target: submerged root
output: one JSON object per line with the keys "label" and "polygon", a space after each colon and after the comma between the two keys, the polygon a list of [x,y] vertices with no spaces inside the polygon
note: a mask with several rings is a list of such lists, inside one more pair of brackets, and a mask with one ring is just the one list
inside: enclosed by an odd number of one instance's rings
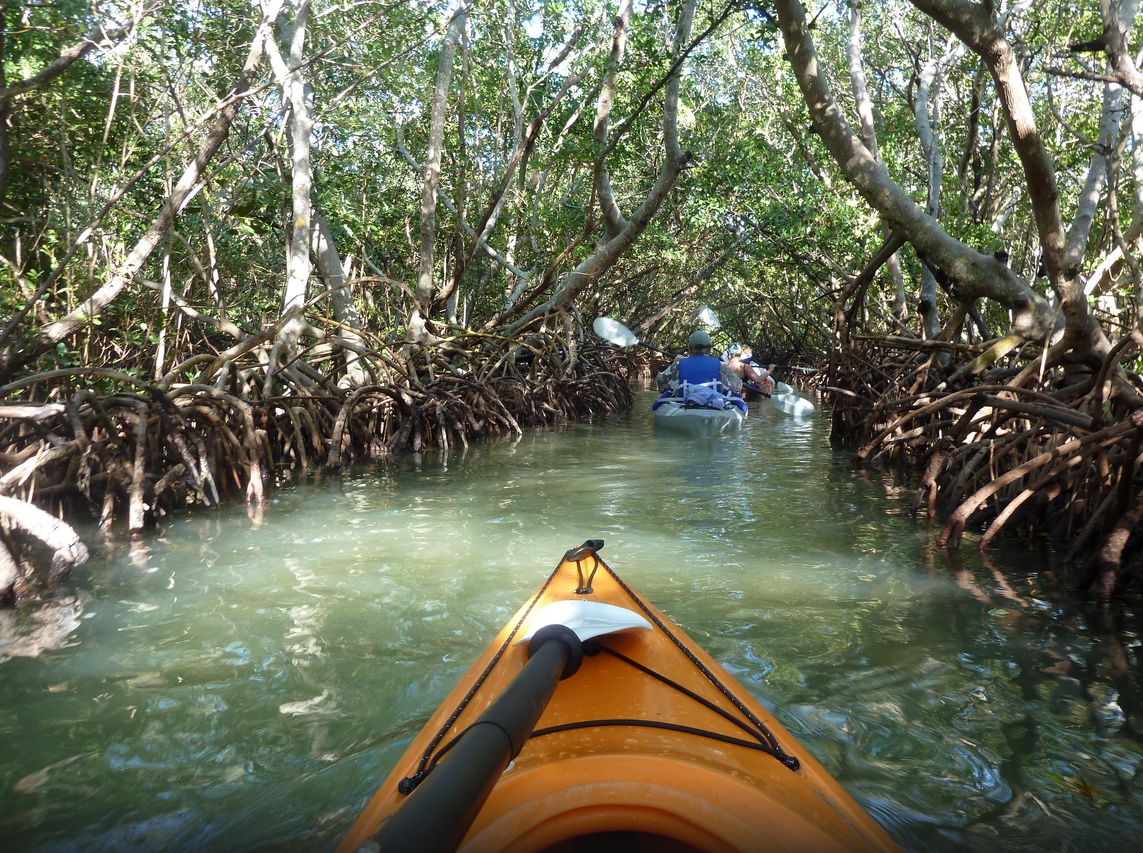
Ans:
{"label": "submerged root", "polygon": [[[19,582],[25,578],[25,573],[14,554],[34,550],[35,545],[42,546],[50,553],[49,583],[56,584],[75,566],[85,562],[89,555],[88,549],[68,524],[26,501],[0,495],[0,522],[5,535],[0,541],[0,598],[22,592]],[[16,543],[16,548],[10,548],[9,543]],[[25,548],[20,544],[33,546]]]}
{"label": "submerged root", "polygon": [[1080,577],[1076,586],[1093,589],[1102,600],[1112,597],[1130,577],[1130,555],[1138,550],[1143,494],[1136,481],[1143,430],[1143,410],[1134,414],[1109,393],[1107,362],[1100,370],[1072,372],[1047,364],[1041,373],[999,364],[973,379],[964,366],[942,365],[937,355],[918,354],[883,344],[854,351],[835,365],[827,393],[833,405],[833,440],[839,444],[858,444],[857,464],[895,465],[903,471],[921,471],[913,509],[944,518],[939,543],[957,549],[968,531],[979,532],[978,547],[985,551],[1002,534],[1024,536],[1046,535],[1068,546],[1070,560],[1088,559],[1089,570]]}
{"label": "submerged root", "polygon": [[[580,345],[572,360],[556,339],[535,338],[523,357],[515,342],[500,341],[478,365],[436,354],[416,368],[390,369],[385,382],[347,390],[315,385],[311,393],[259,398],[260,386],[230,363],[217,374],[218,382],[147,386],[144,393],[100,396],[85,388],[70,394],[66,402],[30,402],[0,406],[0,598],[21,597],[33,590],[38,550],[50,549],[49,585],[87,558],[86,548],[70,528],[32,503],[49,506],[63,514],[86,511],[108,535],[116,521],[125,518],[128,534],[135,538],[171,509],[192,505],[217,505],[227,496],[242,495],[252,508],[260,508],[273,481],[318,466],[334,469],[400,452],[444,451],[479,440],[520,434],[524,429],[613,413],[630,406],[633,396],[627,381],[634,364],[622,350]],[[47,384],[49,396],[67,396],[66,386]]]}

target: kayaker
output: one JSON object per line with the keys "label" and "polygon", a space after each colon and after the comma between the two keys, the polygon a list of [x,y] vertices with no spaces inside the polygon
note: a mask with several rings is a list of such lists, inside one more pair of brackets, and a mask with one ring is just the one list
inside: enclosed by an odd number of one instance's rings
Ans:
{"label": "kayaker", "polygon": [[675,361],[655,377],[656,386],[661,391],[677,391],[681,384],[700,385],[717,382],[727,390],[735,394],[741,393],[742,379],[735,371],[715,357],[711,355],[712,343],[710,335],[704,329],[693,332],[688,341],[688,356],[677,356]]}
{"label": "kayaker", "polygon": [[727,366],[744,381],[752,384],[767,394],[773,394],[776,385],[770,375],[770,371],[762,367],[752,360],[752,351],[736,342],[731,344],[726,353]]}

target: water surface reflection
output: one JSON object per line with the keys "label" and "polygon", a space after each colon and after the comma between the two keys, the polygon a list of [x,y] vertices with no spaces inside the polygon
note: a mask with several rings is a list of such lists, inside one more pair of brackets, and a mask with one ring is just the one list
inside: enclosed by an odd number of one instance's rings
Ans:
{"label": "water surface reflection", "polygon": [[145,551],[110,553],[73,581],[66,598],[19,616],[0,614],[0,834],[18,849],[328,849],[428,715],[490,637],[571,544],[603,536],[609,562],[754,691],[901,843],[909,849],[1082,850],[1120,846],[1143,828],[1135,781],[1141,766],[1138,615],[1135,603],[1103,611],[1068,599],[1047,569],[1050,554],[999,548],[985,561],[970,549],[952,558],[932,546],[930,531],[907,517],[912,497],[879,475],[856,472],[827,446],[827,423],[757,413],[738,434],[706,443],[655,433],[641,407],[606,424],[576,425],[438,459],[413,457],[351,476],[279,489],[258,526],[239,508],[174,519]]}

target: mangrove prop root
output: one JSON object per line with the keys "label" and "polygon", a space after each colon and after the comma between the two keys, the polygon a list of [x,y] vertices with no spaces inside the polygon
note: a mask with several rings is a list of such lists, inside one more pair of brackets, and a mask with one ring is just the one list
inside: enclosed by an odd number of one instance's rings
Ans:
{"label": "mangrove prop root", "polygon": [[[69,525],[34,505],[15,498],[0,496],[0,515],[12,528],[33,538],[44,545],[51,553],[50,573],[49,580],[54,583],[64,576],[73,566],[83,564],[89,557],[88,549]],[[0,595],[6,594],[12,583],[0,588]],[[12,555],[4,548],[10,560]],[[12,581],[16,581],[17,572]]]}
{"label": "mangrove prop root", "polygon": [[[125,521],[128,534],[136,537],[170,510],[187,505],[217,505],[225,496],[242,496],[253,509],[261,506],[272,481],[318,464],[333,469],[403,451],[443,451],[479,440],[521,434],[524,429],[613,413],[630,406],[634,398],[628,382],[636,364],[627,352],[580,342],[572,362],[555,337],[517,358],[506,341],[475,369],[458,369],[446,360],[419,367],[403,364],[378,384],[347,390],[315,386],[314,396],[295,395],[260,398],[261,382],[234,379],[233,371],[222,372],[227,391],[210,381],[150,386],[141,394],[98,395],[90,390],[44,386],[68,403],[6,403],[0,410],[0,514],[0,599],[20,580],[35,577],[36,552],[16,536],[46,544],[52,554],[50,580],[86,559],[87,549],[67,526],[28,501],[49,505],[57,513],[87,512],[108,536],[118,521]],[[52,381],[78,381],[70,375]]]}
{"label": "mangrove prop root", "polygon": [[[1077,379],[1065,366],[1040,362],[1040,354],[1015,350],[986,365],[963,370],[970,353],[954,353],[943,363],[899,340],[866,336],[859,341],[839,336],[822,394],[831,407],[832,441],[836,446],[857,446],[855,463],[889,465],[916,470],[919,481],[912,509],[945,517],[939,544],[958,548],[966,531],[984,531],[977,543],[983,552],[1004,534],[1047,533],[1067,538],[1068,562],[1090,556],[1081,587],[1094,586],[1097,596],[1108,597],[1130,580],[1131,554],[1143,548],[1143,511],[1137,473],[1143,436],[1143,410],[1130,410],[1139,392],[1109,398],[1111,358],[1104,360],[1097,375]],[[1027,370],[1028,361],[1035,361],[1037,370]]]}

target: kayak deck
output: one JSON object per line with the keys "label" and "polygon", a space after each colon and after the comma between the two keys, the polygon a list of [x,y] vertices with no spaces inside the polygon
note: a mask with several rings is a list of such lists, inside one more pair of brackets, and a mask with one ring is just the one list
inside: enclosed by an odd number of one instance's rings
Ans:
{"label": "kayak deck", "polygon": [[670,399],[656,401],[653,413],[655,426],[704,437],[709,437],[738,429],[745,418],[745,414],[735,406],[729,406],[725,409],[715,409],[699,407],[688,407],[681,402]]}
{"label": "kayak deck", "polygon": [[500,777],[460,845],[468,851],[533,851],[608,843],[627,849],[732,851],[759,849],[760,841],[773,850],[896,850],[896,846],[864,811],[758,702],[674,624],[641,598],[587,544],[569,552],[543,586],[508,623],[416,737],[344,839],[338,851],[359,850],[408,798],[398,790],[423,772],[440,773],[448,769],[448,743],[479,717],[527,662],[527,637],[549,604],[570,601],[594,601],[621,607],[646,620],[648,627],[625,630],[588,641],[579,671],[560,681],[535,730]]}

